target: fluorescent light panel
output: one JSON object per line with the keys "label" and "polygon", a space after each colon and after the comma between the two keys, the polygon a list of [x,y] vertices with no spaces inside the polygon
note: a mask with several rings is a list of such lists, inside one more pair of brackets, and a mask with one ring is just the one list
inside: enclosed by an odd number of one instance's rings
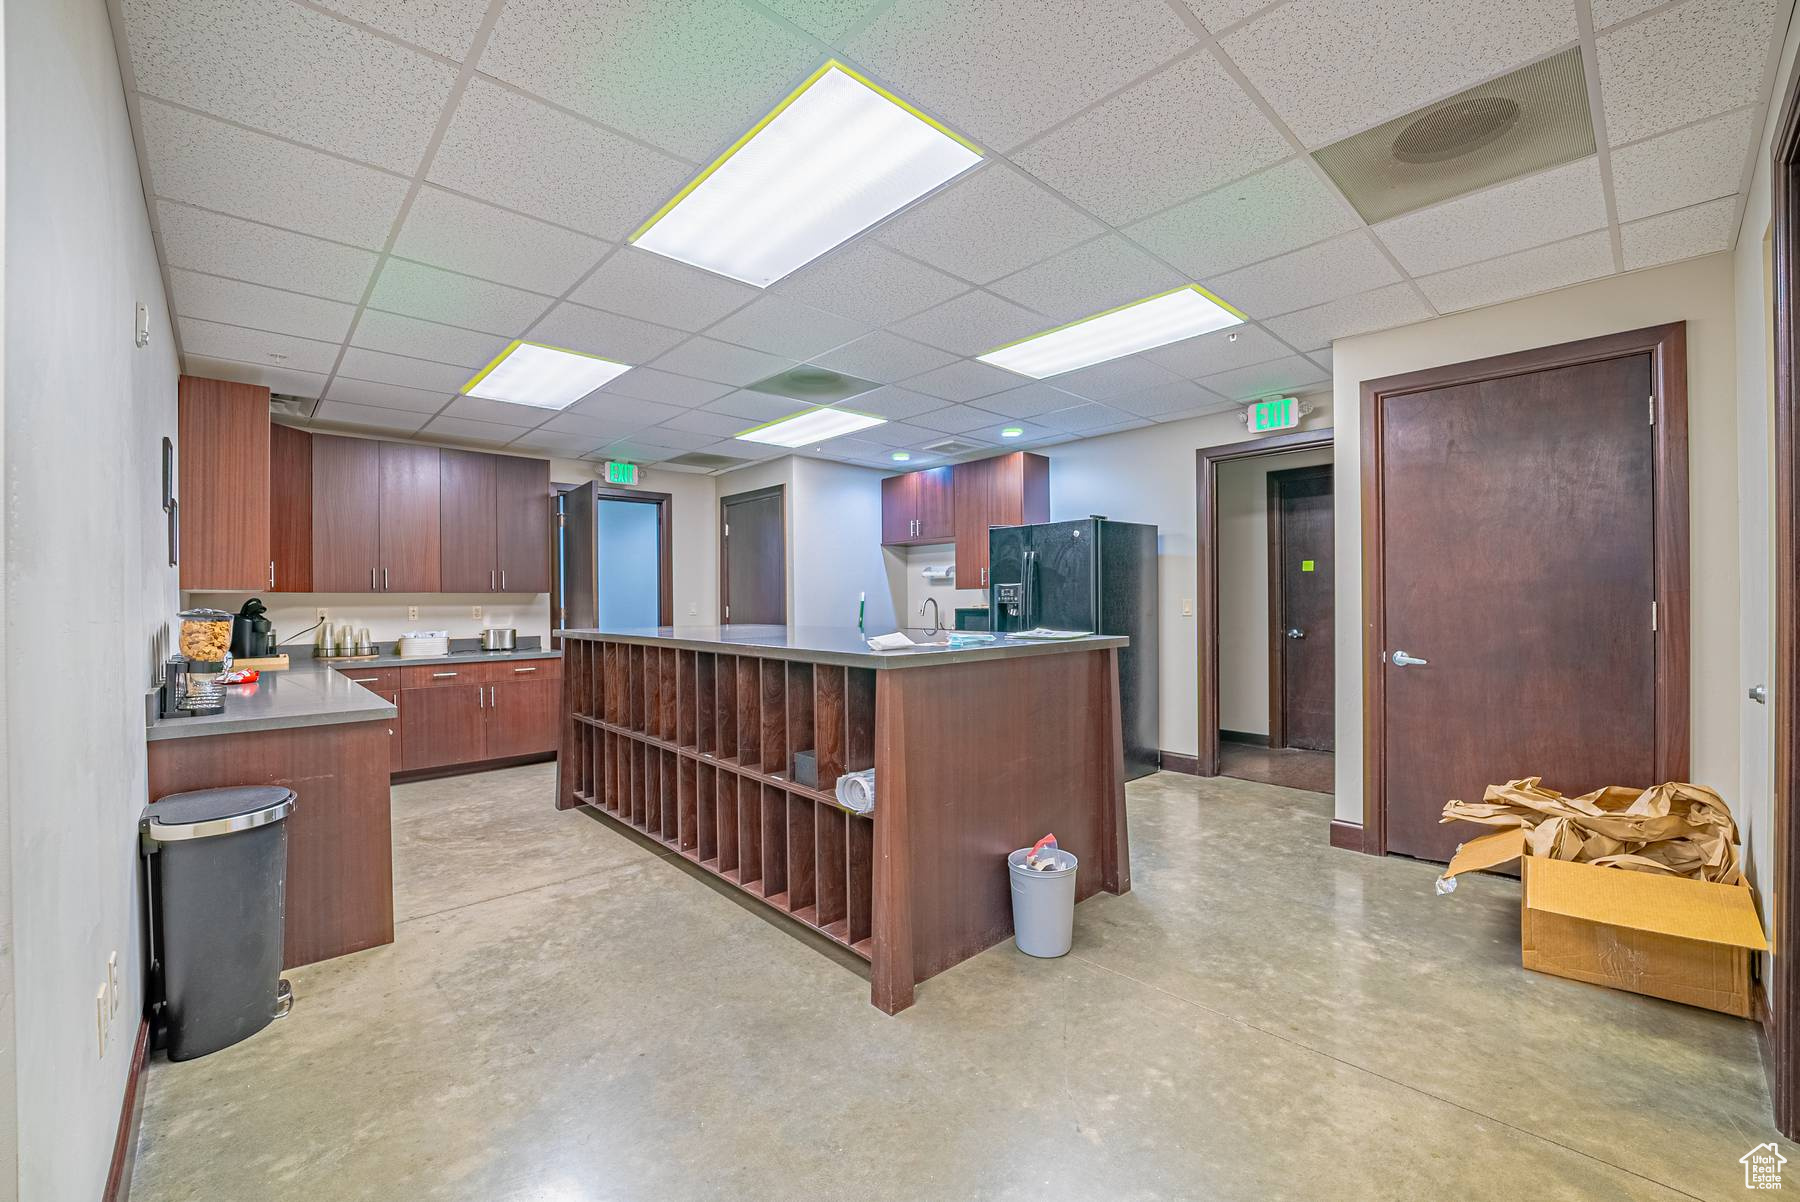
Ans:
{"label": "fluorescent light panel", "polygon": [[981,161],[978,149],[836,62],[829,62],[634,235],[632,241],[641,248],[760,287],[766,287]]}
{"label": "fluorescent light panel", "polygon": [[979,360],[1038,380],[1243,323],[1243,316],[1197,287],[1191,285],[1038,334],[978,356]]}
{"label": "fluorescent light panel", "polygon": [[563,409],[629,370],[631,366],[564,349],[516,340],[462,388],[464,395],[548,409]]}
{"label": "fluorescent light panel", "polygon": [[747,430],[737,435],[737,439],[787,447],[795,447],[818,443],[885,423],[885,419],[822,406]]}

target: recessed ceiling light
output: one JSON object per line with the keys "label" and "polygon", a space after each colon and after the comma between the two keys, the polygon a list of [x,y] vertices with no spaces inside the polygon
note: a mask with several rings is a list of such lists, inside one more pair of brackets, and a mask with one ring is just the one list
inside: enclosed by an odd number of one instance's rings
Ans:
{"label": "recessed ceiling light", "polygon": [[1040,379],[1243,323],[1244,315],[1198,286],[1188,285],[1170,292],[1147,298],[1011,343],[979,356],[979,360],[1030,377]]}
{"label": "recessed ceiling light", "polygon": [[828,407],[819,407],[746,430],[737,435],[737,439],[788,447],[797,447],[816,442],[820,442],[885,423],[885,419]]}
{"label": "recessed ceiling light", "polygon": [[638,247],[760,287],[769,285],[982,161],[979,148],[840,63],[830,60],[630,237]]}
{"label": "recessed ceiling light", "polygon": [[1000,431],[1002,438],[1017,438],[1022,436],[1024,432],[1021,427],[1013,426],[1009,426]]}
{"label": "recessed ceiling light", "polygon": [[460,390],[469,396],[548,409],[563,409],[631,368],[627,365],[564,349],[515,339]]}
{"label": "recessed ceiling light", "polygon": [[910,453],[905,451],[894,451],[891,455],[891,459],[897,462],[905,462],[910,461],[911,457]]}

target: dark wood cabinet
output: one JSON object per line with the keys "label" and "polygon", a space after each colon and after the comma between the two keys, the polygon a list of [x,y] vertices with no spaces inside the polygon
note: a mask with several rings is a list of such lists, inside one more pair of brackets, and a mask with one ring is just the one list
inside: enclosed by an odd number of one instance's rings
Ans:
{"label": "dark wood cabinet", "polygon": [[313,591],[312,435],[305,431],[277,424],[270,429],[270,569],[267,590],[274,592],[300,593]]}
{"label": "dark wood cabinet", "polygon": [[312,581],[315,592],[350,593],[379,591],[381,544],[380,510],[381,488],[380,442],[320,433],[312,437]]}
{"label": "dark wood cabinet", "polygon": [[270,390],[235,382],[182,376],[178,384],[177,483],[179,546],[179,587],[184,590],[261,591],[267,588],[270,563]]}
{"label": "dark wood cabinet", "polygon": [[398,592],[433,592],[441,590],[440,521],[440,449],[394,442],[380,442],[379,447],[380,481],[380,590]]}
{"label": "dark wood cabinet", "polygon": [[884,478],[881,483],[882,518],[882,545],[907,545],[912,542],[917,514],[917,498],[916,472]]}
{"label": "dark wood cabinet", "polygon": [[486,758],[483,750],[487,716],[485,684],[461,684],[452,686],[403,690],[402,708],[403,768],[408,771],[440,767]]}
{"label": "dark wood cabinet", "polygon": [[[561,664],[556,658],[529,660],[410,666],[393,671],[404,752],[395,770],[407,772],[555,753],[560,729]],[[351,678],[375,675],[345,670]],[[378,682],[365,685],[381,692]]]}
{"label": "dark wood cabinet", "polygon": [[491,592],[498,589],[498,548],[496,514],[496,456],[476,452],[445,450],[440,452],[440,481],[439,508],[441,528],[440,591],[451,593]]}
{"label": "dark wood cabinet", "polygon": [[560,683],[557,677],[522,665],[514,670],[519,673],[514,679],[491,685],[486,713],[485,758],[498,759],[552,752],[556,750],[559,729],[558,702],[560,695]]}
{"label": "dark wood cabinet", "polygon": [[549,522],[551,492],[548,460],[495,455],[495,517],[499,583],[498,591],[516,593],[548,593],[551,589]]}
{"label": "dark wood cabinet", "polygon": [[988,529],[992,526],[1049,522],[1048,459],[1028,452],[1016,452],[956,465],[955,520],[956,586],[963,589],[985,588],[988,584],[989,551]]}
{"label": "dark wood cabinet", "polygon": [[[384,698],[399,709],[401,704],[400,671],[396,668],[358,670],[351,667],[337,670],[354,683],[360,684]],[[402,714],[398,713],[385,724],[389,737],[388,741],[390,773],[402,772],[404,764],[404,744]]]}
{"label": "dark wood cabinet", "polygon": [[955,538],[955,510],[956,468],[947,466],[916,471],[885,479],[882,483],[883,545],[910,545],[949,542]]}

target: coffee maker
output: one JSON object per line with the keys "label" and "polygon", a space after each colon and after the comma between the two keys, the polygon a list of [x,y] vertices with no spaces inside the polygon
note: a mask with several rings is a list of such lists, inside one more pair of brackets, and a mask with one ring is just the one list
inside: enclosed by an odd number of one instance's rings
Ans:
{"label": "coffee maker", "polygon": [[253,597],[244,602],[239,612],[232,619],[231,652],[234,659],[260,658],[276,655],[275,634],[271,623],[265,616],[266,608],[262,600]]}

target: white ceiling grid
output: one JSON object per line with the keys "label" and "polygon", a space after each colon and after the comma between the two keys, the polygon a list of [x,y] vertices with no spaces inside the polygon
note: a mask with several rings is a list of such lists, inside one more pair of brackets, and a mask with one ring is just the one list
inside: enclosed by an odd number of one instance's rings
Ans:
{"label": "white ceiling grid", "polygon": [[[887,467],[896,448],[933,463],[932,444],[1038,446],[1202,414],[1328,381],[1331,340],[1729,248],[1792,0],[1106,0],[656,0],[111,0],[143,173],[186,371],[253,381],[319,401],[309,424],[566,456],[660,462],[694,451],[749,461],[787,452],[733,439],[739,429],[803,407],[744,387],[805,362],[882,384],[850,403],[890,422],[802,452]],[[763,291],[625,245],[631,232],[828,56],[848,62],[984,147],[982,166]],[[1369,227],[1309,157],[1319,147],[1578,44],[1587,66],[1600,152]],[[974,360],[992,346],[1192,281],[1249,313],[1251,323],[1036,383]],[[637,366],[562,413],[458,396],[462,383],[516,337],[567,346]]]}

